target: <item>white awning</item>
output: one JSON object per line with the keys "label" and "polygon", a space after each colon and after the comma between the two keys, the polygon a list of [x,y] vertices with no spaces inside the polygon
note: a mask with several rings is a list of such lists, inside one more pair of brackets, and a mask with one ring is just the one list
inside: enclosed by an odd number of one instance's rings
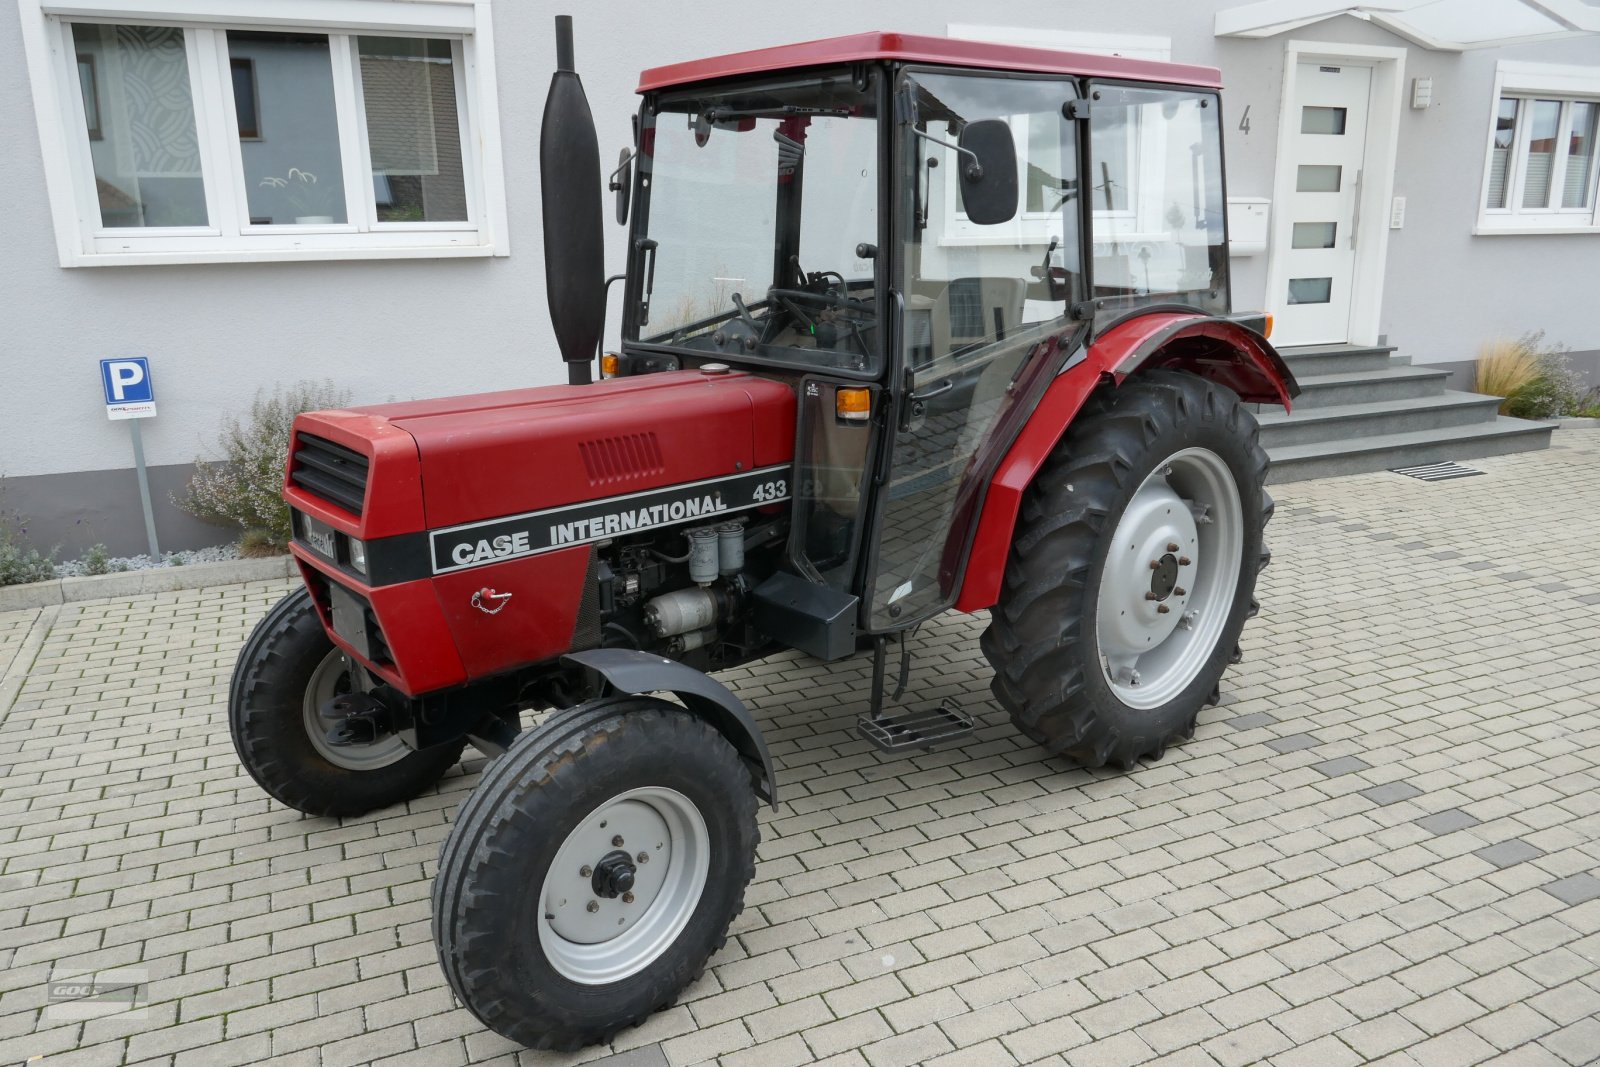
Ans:
{"label": "white awning", "polygon": [[1579,0],[1378,0],[1355,4],[1330,0],[1262,0],[1218,11],[1215,20],[1215,35],[1261,39],[1344,14],[1380,25],[1407,40],[1430,49],[1454,52],[1508,44],[1600,34],[1600,8]]}

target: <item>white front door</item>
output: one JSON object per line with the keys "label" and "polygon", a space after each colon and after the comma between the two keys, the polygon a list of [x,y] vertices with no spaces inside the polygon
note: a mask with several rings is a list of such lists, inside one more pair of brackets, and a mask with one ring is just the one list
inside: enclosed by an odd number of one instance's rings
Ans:
{"label": "white front door", "polygon": [[1285,291],[1267,294],[1276,314],[1273,342],[1282,346],[1348,341],[1354,284],[1360,195],[1372,74],[1371,67],[1312,62],[1298,64],[1287,142],[1279,148],[1293,161],[1292,190],[1280,208],[1286,212],[1288,226],[1277,230],[1282,245],[1274,250],[1284,264]]}

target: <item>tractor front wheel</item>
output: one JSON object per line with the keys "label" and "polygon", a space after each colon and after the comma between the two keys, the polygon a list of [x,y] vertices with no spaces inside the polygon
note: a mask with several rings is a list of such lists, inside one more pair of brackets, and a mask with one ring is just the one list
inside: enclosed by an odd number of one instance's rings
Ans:
{"label": "tractor front wheel", "polygon": [[329,639],[317,615],[308,590],[302,587],[283,598],[257,625],[241,651],[229,689],[229,723],[232,740],[244,768],[266,792],[289,807],[317,816],[353,816],[411,799],[436,783],[459,760],[465,741],[419,751],[410,750],[395,734],[384,735],[368,745],[336,746],[329,744],[318,708],[328,700],[351,691],[351,674],[342,653]]}
{"label": "tractor front wheel", "polygon": [[981,644],[996,673],[993,689],[1022,732],[1051,751],[1092,767],[1160,757],[1175,738],[1192,734],[1200,708],[1216,699],[1217,685],[1233,656],[1246,618],[1253,613],[1256,576],[1268,557],[1261,537],[1273,505],[1263,486],[1268,466],[1254,418],[1229,389],[1188,374],[1157,370],[1095,398],[1070,428],[1027,492],[1002,589]]}
{"label": "tractor front wheel", "polygon": [[732,746],[714,728],[675,705],[651,698],[618,697],[557,713],[544,726],[517,739],[463,804],[443,847],[433,892],[433,929],[443,971],[458,998],[479,1020],[499,1034],[531,1048],[567,1051],[610,1040],[615,1033],[668,1006],[703,970],[741,909],[759,838],[750,775]]}

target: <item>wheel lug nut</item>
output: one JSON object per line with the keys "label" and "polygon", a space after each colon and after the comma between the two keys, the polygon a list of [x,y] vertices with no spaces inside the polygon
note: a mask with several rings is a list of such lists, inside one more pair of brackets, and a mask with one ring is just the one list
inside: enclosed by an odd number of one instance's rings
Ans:
{"label": "wheel lug nut", "polygon": [[591,913],[598,912],[600,906],[597,900],[590,900],[586,906],[586,910]]}
{"label": "wheel lug nut", "polygon": [[1170,612],[1170,607],[1164,603],[1157,606],[1157,612],[1160,614],[1166,614]]}
{"label": "wheel lug nut", "polygon": [[588,878],[592,877],[593,872],[591,867],[586,865],[581,868],[579,873],[581,878]]}
{"label": "wheel lug nut", "polygon": [[617,835],[612,838],[612,843],[613,847],[620,847],[624,844],[624,840],[621,835]]}
{"label": "wheel lug nut", "polygon": [[1144,595],[1144,599],[1148,601],[1153,601],[1158,599],[1156,594],[1152,591],[1147,591]]}
{"label": "wheel lug nut", "polygon": [[1173,590],[1173,594],[1180,597],[1186,595],[1186,590],[1181,587],[1175,587]]}
{"label": "wheel lug nut", "polygon": [[634,902],[635,898],[633,892],[627,892],[622,895],[622,899],[624,903],[630,904]]}
{"label": "wheel lug nut", "polygon": [[636,858],[637,863],[641,864],[645,864],[649,862],[649,855],[645,852],[640,852]]}
{"label": "wheel lug nut", "polygon": [[1191,560],[1187,557],[1180,556],[1177,563],[1181,566],[1187,566],[1191,565]]}
{"label": "wheel lug nut", "polygon": [[1159,560],[1151,560],[1149,564],[1149,568],[1154,571],[1155,570],[1160,570],[1161,564]]}
{"label": "wheel lug nut", "polygon": [[1167,546],[1167,552],[1177,552],[1180,547],[1177,543],[1169,542]]}

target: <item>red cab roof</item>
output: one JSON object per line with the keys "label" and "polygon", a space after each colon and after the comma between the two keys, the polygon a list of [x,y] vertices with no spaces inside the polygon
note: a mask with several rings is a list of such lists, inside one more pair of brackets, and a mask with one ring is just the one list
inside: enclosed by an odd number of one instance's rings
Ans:
{"label": "red cab roof", "polygon": [[1220,71],[1213,67],[1023,47],[950,38],[877,31],[736,53],[653,68],[642,72],[638,93],[738,76],[867,61],[897,61],[1009,71],[1145,80],[1220,89]]}

